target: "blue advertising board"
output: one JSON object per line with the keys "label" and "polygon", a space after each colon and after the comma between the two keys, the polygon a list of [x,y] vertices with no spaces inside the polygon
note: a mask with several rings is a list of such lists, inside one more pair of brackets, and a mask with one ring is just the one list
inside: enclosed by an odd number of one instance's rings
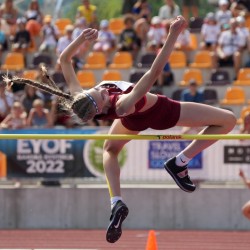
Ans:
{"label": "blue advertising board", "polygon": [[[7,174],[8,178],[15,177],[41,177],[45,178],[72,177],[90,177],[94,176],[86,167],[83,155],[83,151],[86,140],[51,140],[23,139],[21,140],[0,140],[0,149],[7,157]],[[95,133],[97,129],[28,129],[23,129],[21,130],[1,130],[2,134],[10,133],[23,134],[88,134]]]}
{"label": "blue advertising board", "polygon": [[[180,153],[184,148],[186,148],[190,141],[149,141],[148,160],[148,167],[151,169],[158,169],[163,168],[163,166],[164,162]],[[202,167],[202,153],[200,153],[192,159],[188,165],[189,168],[194,169],[201,169]]]}

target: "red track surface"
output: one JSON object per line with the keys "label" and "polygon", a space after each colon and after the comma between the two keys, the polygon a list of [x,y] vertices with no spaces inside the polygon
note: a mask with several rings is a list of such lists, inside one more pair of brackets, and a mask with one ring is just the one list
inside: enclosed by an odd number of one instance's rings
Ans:
{"label": "red track surface", "polygon": [[[0,249],[79,249],[108,250],[106,249],[123,250],[145,250],[149,231],[145,230],[124,230],[121,239],[116,243],[110,244],[105,241],[105,230],[0,230]],[[158,250],[239,250],[250,250],[250,232],[246,231],[164,231],[158,230],[155,231],[158,245]]]}

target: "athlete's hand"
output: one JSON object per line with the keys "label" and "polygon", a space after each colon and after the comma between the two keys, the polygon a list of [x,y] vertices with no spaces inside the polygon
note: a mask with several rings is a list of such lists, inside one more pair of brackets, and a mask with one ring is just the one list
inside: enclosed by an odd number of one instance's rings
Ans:
{"label": "athlete's hand", "polygon": [[176,32],[180,33],[187,27],[187,23],[184,17],[182,16],[177,16],[170,24],[170,32]]}
{"label": "athlete's hand", "polygon": [[96,40],[98,36],[98,30],[90,28],[86,29],[82,32],[82,35],[86,41],[92,42]]}

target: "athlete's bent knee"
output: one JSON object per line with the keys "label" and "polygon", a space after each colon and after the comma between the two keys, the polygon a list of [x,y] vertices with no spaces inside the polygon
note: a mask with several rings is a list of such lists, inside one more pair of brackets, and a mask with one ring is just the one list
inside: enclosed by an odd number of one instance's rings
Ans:
{"label": "athlete's bent knee", "polygon": [[228,111],[225,117],[224,122],[224,127],[225,127],[227,131],[225,132],[230,132],[235,126],[237,122],[237,119],[234,113],[230,111]]}
{"label": "athlete's bent knee", "polygon": [[104,152],[110,153],[108,154],[118,155],[121,150],[121,149],[117,144],[110,140],[106,140],[104,143],[104,144],[103,148]]}

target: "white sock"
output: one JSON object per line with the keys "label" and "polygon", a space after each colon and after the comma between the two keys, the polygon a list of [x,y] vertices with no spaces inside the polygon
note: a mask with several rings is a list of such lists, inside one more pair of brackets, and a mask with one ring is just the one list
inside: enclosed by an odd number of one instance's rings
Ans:
{"label": "white sock", "polygon": [[117,201],[122,200],[122,197],[120,196],[115,196],[110,198],[111,204],[111,209],[114,207]]}
{"label": "white sock", "polygon": [[175,165],[176,164],[178,166],[184,166],[188,164],[191,159],[187,157],[181,152],[182,153],[179,153],[176,157]]}

